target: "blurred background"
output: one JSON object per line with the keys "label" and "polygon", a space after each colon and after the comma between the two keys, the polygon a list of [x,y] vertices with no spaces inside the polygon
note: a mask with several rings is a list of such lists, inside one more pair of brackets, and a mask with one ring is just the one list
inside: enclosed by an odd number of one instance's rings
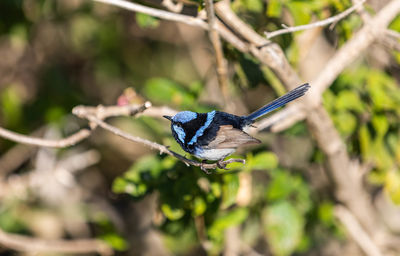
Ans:
{"label": "blurred background", "polygon": [[[313,139],[306,122],[302,121],[279,133],[260,132],[254,136],[263,141],[259,146],[242,148],[233,156],[246,159],[246,165],[232,164],[230,170],[217,170],[208,176],[197,167],[188,167],[177,160],[98,129],[86,140],[73,147],[57,149],[28,146],[0,138],[0,228],[5,232],[47,239],[65,239],[96,238],[104,241],[113,248],[116,255],[366,255],[335,213],[341,204],[335,196],[335,186],[326,170],[326,158]],[[226,108],[217,79],[214,54],[207,32],[202,29],[159,19],[87,0],[1,0],[0,8],[0,126],[18,133],[52,139],[63,138],[86,126],[87,122],[71,115],[72,107],[79,105],[115,105],[120,95],[131,95],[132,103],[143,103],[146,99],[156,106],[167,106],[176,110],[208,111],[213,109],[226,110],[238,115],[248,113],[286,92],[285,88],[273,72],[248,53],[243,53],[224,41],[223,48],[228,65],[230,109]],[[339,76],[323,96],[323,103],[346,145],[347,153],[363,167],[360,174],[369,201],[394,242],[383,249],[384,255],[400,255],[400,225],[400,53],[377,42]],[[355,13],[338,22],[334,28],[321,28],[272,38],[282,48],[291,65],[306,83],[315,77],[325,64],[364,24],[360,17]],[[258,33],[280,29],[282,24],[299,25],[336,15],[353,5],[350,0],[235,0],[231,2],[231,9]],[[116,117],[106,121],[134,135],[169,146],[177,152],[184,154],[173,139],[168,122],[162,118],[143,116],[139,117]],[[196,15],[203,7],[203,2],[183,0],[183,14]],[[372,15],[380,10],[387,1],[367,0],[366,9]],[[29,255],[4,246],[0,242],[0,255]],[[163,9],[162,2],[144,0],[137,3]],[[389,25],[393,31],[400,31],[400,16]]]}

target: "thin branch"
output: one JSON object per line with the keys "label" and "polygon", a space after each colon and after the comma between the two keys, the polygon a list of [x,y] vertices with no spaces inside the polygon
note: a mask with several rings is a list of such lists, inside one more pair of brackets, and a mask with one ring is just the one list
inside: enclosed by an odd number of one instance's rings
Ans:
{"label": "thin branch", "polygon": [[387,29],[386,32],[386,34],[392,37],[398,39],[396,40],[400,40],[400,32],[389,29]]}
{"label": "thin branch", "polygon": [[182,11],[184,5],[183,2],[179,2],[175,4],[172,0],[162,0],[161,4],[169,10],[173,12],[178,13]]}
{"label": "thin branch", "polygon": [[358,8],[365,3],[366,0],[363,0],[358,3],[354,5],[346,10],[340,13],[339,14],[323,20],[305,25],[302,25],[293,27],[289,27],[283,24],[281,25],[285,28],[276,31],[270,32],[265,32],[265,36],[269,39],[283,34],[296,32],[299,31],[306,30],[318,27],[322,27],[331,24],[335,24],[342,19],[349,15]]}
{"label": "thin branch", "polygon": [[[57,140],[45,139],[41,138],[37,138],[16,133],[0,127],[0,137],[16,142],[24,144],[47,147],[59,148],[63,148],[67,147],[72,146],[83,140],[87,138],[91,135],[91,130],[87,129],[82,129],[66,138]],[[85,113],[95,114],[98,118],[103,119],[108,117],[125,115],[126,116],[136,115],[138,113],[142,112],[151,106],[151,102],[147,102],[142,105],[131,104],[133,105],[119,106],[115,106],[105,107],[101,105],[97,107],[85,107]],[[80,106],[74,108],[75,114],[79,115],[80,110]]]}
{"label": "thin branch", "polygon": [[107,244],[100,240],[94,239],[61,240],[49,240],[37,238],[14,234],[7,233],[0,229],[0,244],[6,247],[17,251],[32,252],[62,253],[84,254],[91,253],[96,253],[107,256],[113,254],[112,250]]}
{"label": "thin branch", "polygon": [[214,9],[213,0],[205,0],[205,4],[209,26],[209,37],[214,49],[217,67],[217,74],[218,80],[224,100],[225,105],[230,103],[229,99],[227,71],[227,62],[224,56],[221,41],[218,33],[216,30],[216,20]]}
{"label": "thin branch", "polygon": [[[383,44],[386,47],[393,50],[398,51],[400,52],[400,42],[397,40],[400,39],[400,34],[396,31],[388,29],[386,29],[385,33],[386,35],[378,38],[379,42]],[[365,24],[368,24],[371,20],[371,15],[367,12],[363,6],[360,6],[360,8],[356,10],[357,12],[360,16]],[[353,4],[355,4],[359,2],[361,0],[352,0]]]}
{"label": "thin branch", "polygon": [[400,1],[392,0],[387,4],[360,30],[342,47],[337,52],[330,60],[316,79],[309,84],[313,84],[313,88],[307,96],[310,100],[312,99],[317,105],[321,98],[322,93],[329,87],[339,74],[375,41],[381,38],[385,33],[387,27],[393,19],[397,16],[400,11]]}
{"label": "thin branch", "polygon": [[52,140],[48,139],[36,138],[16,133],[0,127],[0,137],[16,142],[24,144],[28,144],[38,146],[48,147],[61,148],[68,147],[74,145],[90,136],[91,131],[87,129],[83,129],[72,135],[66,138],[59,140]]}
{"label": "thin branch", "polygon": [[186,15],[179,14],[153,8],[145,6],[135,3],[122,0],[92,0],[94,1],[103,3],[116,6],[131,11],[138,12],[150,15],[154,17],[177,22],[180,22],[188,25],[200,27],[204,29],[208,29],[208,25],[202,19]]}
{"label": "thin branch", "polygon": [[368,256],[382,256],[382,253],[372,239],[359,223],[356,218],[346,207],[342,206],[335,206],[335,215],[343,224],[352,238],[359,246],[364,252]]}

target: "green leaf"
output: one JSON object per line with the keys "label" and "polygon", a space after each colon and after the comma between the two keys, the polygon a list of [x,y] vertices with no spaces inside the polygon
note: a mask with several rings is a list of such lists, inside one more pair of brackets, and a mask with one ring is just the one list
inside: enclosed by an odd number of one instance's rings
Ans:
{"label": "green leaf", "polygon": [[342,134],[347,136],[348,135],[352,134],[355,130],[357,126],[357,120],[355,116],[349,112],[345,111],[340,111],[332,118],[334,118],[335,124],[338,128],[341,133]]}
{"label": "green leaf", "polygon": [[250,11],[254,12],[259,13],[263,10],[263,2],[260,0],[241,0],[242,4]]}
{"label": "green leaf", "polygon": [[21,121],[22,115],[22,103],[17,88],[14,86],[10,86],[2,92],[0,96],[1,101],[0,102],[1,106],[1,110],[3,114],[3,119],[6,126],[10,127],[14,127]]}
{"label": "green leaf", "polygon": [[288,197],[292,191],[291,181],[291,177],[290,176],[287,172],[283,171],[279,171],[274,173],[272,177],[272,181],[270,183],[267,188],[267,199],[271,201],[273,200],[284,199]]}
{"label": "green leaf", "polygon": [[185,213],[183,209],[177,208],[172,208],[171,205],[167,204],[162,204],[161,207],[161,209],[164,214],[168,219],[173,220],[177,220],[183,217],[184,213]]}
{"label": "green leaf", "polygon": [[255,155],[251,161],[251,164],[252,168],[257,169],[272,169],[277,168],[279,162],[277,157],[274,153],[270,152],[263,152],[256,155]]}
{"label": "green leaf", "polygon": [[195,97],[185,89],[181,86],[174,82],[170,80],[162,78],[153,78],[146,82],[144,90],[145,94],[149,99],[158,103],[165,104],[172,104],[186,108],[193,108],[193,105],[195,105]]}
{"label": "green leaf", "polygon": [[296,2],[287,2],[286,5],[291,13],[294,20],[295,25],[302,25],[307,24],[309,23],[311,19],[311,15],[312,11],[310,10],[310,6],[301,2]]}
{"label": "green leaf", "polygon": [[222,200],[221,209],[225,209],[229,207],[235,203],[236,199],[236,195],[238,191],[239,187],[239,179],[237,174],[226,174],[223,176],[222,195]]}
{"label": "green leaf", "polygon": [[238,208],[236,209],[228,212],[219,217],[213,222],[211,226],[208,230],[208,234],[213,238],[215,239],[219,239],[223,236],[224,232],[223,231],[227,228],[229,227],[238,225],[245,221],[248,215],[248,210],[245,208]]}
{"label": "green leaf", "polygon": [[137,12],[136,15],[136,21],[139,27],[144,28],[157,28],[159,25],[159,20],[156,18],[152,16],[142,13]]}
{"label": "green leaf", "polygon": [[371,158],[371,151],[372,145],[371,136],[367,126],[366,125],[362,125],[360,128],[359,133],[359,138],[361,153],[363,157],[364,161],[366,161]]}
{"label": "green leaf", "polygon": [[335,105],[338,110],[353,110],[360,113],[360,112],[364,111],[364,105],[359,96],[355,91],[346,90],[339,92],[339,93],[337,97]]}
{"label": "green leaf", "polygon": [[374,115],[372,119],[372,124],[377,133],[378,136],[380,140],[385,136],[388,130],[389,126],[389,125],[388,121],[386,117],[382,115]]}
{"label": "green leaf", "polygon": [[289,255],[296,250],[300,243],[303,235],[304,222],[304,218],[298,212],[294,206],[290,203],[286,201],[281,201],[268,206],[263,215],[265,225],[264,227],[271,249],[275,255]]}
{"label": "green leaf", "polygon": [[267,15],[269,17],[276,17],[276,18],[281,16],[282,9],[282,5],[281,0],[270,0],[269,2],[268,0]]}
{"label": "green leaf", "polygon": [[116,250],[121,251],[123,251],[127,249],[128,247],[128,245],[125,239],[118,235],[114,233],[108,233],[99,237],[103,240],[113,248]]}
{"label": "green leaf", "polygon": [[329,226],[334,222],[333,207],[332,203],[328,202],[324,202],[320,204],[318,208],[318,214],[319,220],[321,220],[325,225]]}
{"label": "green leaf", "polygon": [[193,202],[193,214],[194,216],[198,216],[203,215],[204,212],[206,211],[207,207],[206,203],[202,197],[196,197]]}
{"label": "green leaf", "polygon": [[391,199],[395,204],[400,205],[400,171],[389,171],[386,175],[385,186],[385,190]]}

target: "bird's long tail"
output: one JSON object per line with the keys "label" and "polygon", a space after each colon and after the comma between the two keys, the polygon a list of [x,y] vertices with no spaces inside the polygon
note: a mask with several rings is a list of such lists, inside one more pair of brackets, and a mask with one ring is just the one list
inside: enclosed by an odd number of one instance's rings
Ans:
{"label": "bird's long tail", "polygon": [[282,96],[278,98],[264,106],[252,113],[245,117],[247,119],[252,121],[288,103],[304,95],[305,93],[310,87],[308,83],[306,83],[296,88]]}

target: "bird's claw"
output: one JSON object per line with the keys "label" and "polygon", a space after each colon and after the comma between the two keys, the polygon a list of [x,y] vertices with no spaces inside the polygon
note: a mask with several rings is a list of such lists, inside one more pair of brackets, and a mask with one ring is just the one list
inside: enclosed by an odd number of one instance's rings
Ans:
{"label": "bird's claw", "polygon": [[227,168],[225,162],[224,164],[223,160],[221,160],[216,163],[216,164],[218,168],[226,170],[229,170],[229,168]]}
{"label": "bird's claw", "polygon": [[207,161],[203,160],[200,165],[200,169],[207,174],[211,174],[210,170],[209,172],[208,169],[204,167],[204,165],[206,162]]}

